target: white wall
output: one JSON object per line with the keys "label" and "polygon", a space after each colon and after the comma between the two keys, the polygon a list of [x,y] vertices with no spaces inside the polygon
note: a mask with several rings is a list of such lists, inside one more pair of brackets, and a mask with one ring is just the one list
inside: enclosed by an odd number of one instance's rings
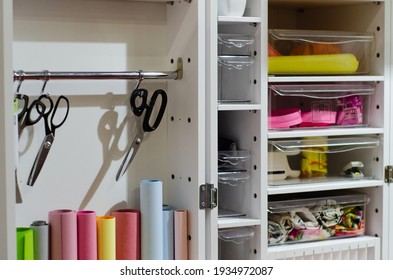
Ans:
{"label": "white wall", "polygon": [[[104,215],[114,208],[139,207],[139,194],[137,190],[141,179],[160,179],[166,182],[166,161],[167,121],[165,117],[158,130],[144,136],[145,140],[129,170],[118,183],[114,180],[127,146],[135,134],[135,118],[130,110],[128,97],[135,85],[135,81],[49,81],[44,91],[54,96],[63,94],[70,98],[71,108],[65,125],[57,130],[54,144],[42,170],[33,188],[26,184],[31,167],[44,135],[43,122],[23,130],[19,143],[20,163],[18,177],[24,203],[16,206],[16,226],[27,226],[34,220],[47,218],[48,211],[59,208],[96,210],[98,215]],[[14,69],[29,71],[89,71],[176,70],[167,68],[167,23],[165,3],[145,3],[122,1],[85,1],[14,0]],[[30,95],[40,95],[43,81],[24,81],[20,92]],[[166,81],[154,82],[144,81],[140,86],[149,89],[150,94],[157,88],[166,88]]]}

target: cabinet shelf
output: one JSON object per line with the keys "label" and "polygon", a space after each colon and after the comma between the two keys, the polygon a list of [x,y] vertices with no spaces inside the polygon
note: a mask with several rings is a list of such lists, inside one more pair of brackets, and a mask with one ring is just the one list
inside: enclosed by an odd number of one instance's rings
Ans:
{"label": "cabinet shelf", "polygon": [[348,76],[269,76],[268,78],[268,82],[272,82],[276,83],[280,82],[284,83],[285,82],[376,82],[380,81],[381,82],[385,80],[384,76],[378,76],[380,75],[372,76],[365,76],[361,75],[355,76],[350,75]]}
{"label": "cabinet shelf", "polygon": [[311,242],[285,245],[272,246],[268,247],[268,259],[378,259],[380,250],[380,238],[367,236],[324,241]]}
{"label": "cabinet shelf", "polygon": [[[289,7],[295,6],[297,7],[299,6],[299,2],[304,6],[310,7],[315,6],[322,6],[343,5],[349,5],[347,4],[352,3],[355,1],[349,0],[336,0],[332,1],[318,0],[308,0],[296,1],[294,4],[294,1],[290,0],[269,0],[269,4],[282,6]],[[357,2],[370,2],[368,1],[360,0]],[[379,2],[384,2],[384,0],[383,0]]]}
{"label": "cabinet shelf", "polygon": [[275,186],[269,185],[268,188],[268,195],[273,195],[293,193],[307,192],[316,191],[328,191],[335,190],[354,189],[367,188],[384,185],[384,180],[370,179],[361,180],[350,180],[334,181],[321,182],[313,184],[292,184]]}
{"label": "cabinet shelf", "polygon": [[384,131],[383,128],[352,128],[348,129],[338,128],[337,129],[333,128],[329,128],[325,129],[314,129],[298,130],[268,131],[268,139],[281,139],[290,138],[307,137],[316,136],[314,135],[323,136],[337,136],[360,135],[376,135],[383,134]]}
{"label": "cabinet shelf", "polygon": [[261,22],[261,18],[259,17],[247,17],[229,16],[219,16],[218,19],[218,23],[221,24],[240,23],[259,23]]}
{"label": "cabinet shelf", "polygon": [[239,227],[250,226],[254,226],[262,224],[260,223],[262,222],[258,219],[244,218],[219,218],[218,221],[218,227],[219,229],[226,228]]}
{"label": "cabinet shelf", "polygon": [[261,110],[261,105],[257,104],[219,104],[218,106],[218,110],[221,111],[234,111],[251,110]]}

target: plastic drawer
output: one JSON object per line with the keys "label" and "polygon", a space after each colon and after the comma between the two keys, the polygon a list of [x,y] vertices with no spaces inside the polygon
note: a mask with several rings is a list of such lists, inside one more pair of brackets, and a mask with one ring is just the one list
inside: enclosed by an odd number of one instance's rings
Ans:
{"label": "plastic drawer", "polygon": [[369,125],[370,119],[370,96],[375,93],[376,83],[361,83],[308,83],[286,84],[269,84],[269,110],[268,123],[269,129],[279,130],[286,129],[322,128],[339,127],[365,127]]}
{"label": "plastic drawer", "polygon": [[268,245],[274,245],[311,241],[324,240],[334,238],[354,237],[364,235],[366,226],[366,213],[367,196],[363,194],[351,194],[347,195],[293,199],[274,201],[268,202]]}
{"label": "plastic drawer", "polygon": [[371,179],[374,178],[375,172],[373,164],[373,159],[380,142],[377,137],[353,136],[349,137],[311,137],[281,140],[269,139],[268,156],[268,177],[269,185],[273,186],[334,181]]}
{"label": "plastic drawer", "polygon": [[219,243],[219,260],[246,260],[250,259],[250,239],[254,238],[255,230],[253,227],[239,227],[237,228],[231,228],[221,229],[218,231]]}
{"label": "plastic drawer", "polygon": [[221,55],[234,55],[234,56],[238,55],[249,56],[253,54],[254,48],[255,39],[253,35],[235,34],[218,34],[218,54]]}
{"label": "plastic drawer", "polygon": [[254,57],[248,56],[219,56],[218,59],[218,103],[248,103],[252,102],[252,87],[254,71],[253,64],[254,66]]}
{"label": "plastic drawer", "polygon": [[347,32],[342,31],[320,30],[299,30],[271,29],[269,32],[269,50],[268,73],[280,75],[331,75],[354,74],[368,74],[369,70],[370,50],[375,36],[371,33]]}

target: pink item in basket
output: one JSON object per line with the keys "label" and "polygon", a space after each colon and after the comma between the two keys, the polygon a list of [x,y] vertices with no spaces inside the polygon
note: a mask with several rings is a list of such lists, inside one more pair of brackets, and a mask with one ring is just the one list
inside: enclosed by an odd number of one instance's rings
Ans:
{"label": "pink item in basket", "polygon": [[352,96],[346,97],[339,99],[338,104],[337,123],[339,125],[349,125],[362,124],[363,122],[363,108],[361,96]]}
{"label": "pink item in basket", "polygon": [[290,108],[292,109],[280,109],[272,110],[271,113],[268,118],[268,127],[271,128],[289,128],[293,126],[295,126],[301,123],[302,121],[301,112],[299,109],[295,108]]}
{"label": "pink item in basket", "polygon": [[303,127],[309,127],[328,126],[336,123],[336,112],[334,111],[312,110],[314,111],[304,112],[301,113],[302,119],[302,123],[298,126]]}

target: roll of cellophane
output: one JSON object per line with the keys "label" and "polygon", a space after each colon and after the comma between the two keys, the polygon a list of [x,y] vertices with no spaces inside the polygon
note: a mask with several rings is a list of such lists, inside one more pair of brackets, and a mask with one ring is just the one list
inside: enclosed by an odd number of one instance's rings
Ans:
{"label": "roll of cellophane", "polygon": [[112,211],[110,214],[116,218],[116,260],[141,260],[141,230],[140,226],[141,220],[141,215],[139,210],[133,209],[119,209],[121,210]]}
{"label": "roll of cellophane", "polygon": [[96,212],[91,210],[81,210],[77,212],[77,229],[78,251],[78,260],[97,260],[97,231]]}
{"label": "roll of cellophane", "polygon": [[97,258],[100,260],[116,260],[116,218],[113,216],[99,216],[96,218],[97,224]]}
{"label": "roll of cellophane", "polygon": [[163,212],[162,208],[163,198],[162,182],[159,180],[142,180],[140,183],[140,200],[141,222],[141,260],[163,260]]}
{"label": "roll of cellophane", "polygon": [[34,221],[30,226],[30,227],[33,231],[34,243],[34,259],[37,260],[49,260],[49,226],[47,222],[45,221]]}
{"label": "roll of cellophane", "polygon": [[76,212],[72,210],[64,209],[60,209],[58,210],[53,210],[49,212],[50,239],[50,259],[55,260],[77,260],[77,221]]}
{"label": "roll of cellophane", "polygon": [[31,228],[21,227],[17,227],[16,230],[17,253],[17,259],[20,260],[34,260],[34,244],[33,231]]}

